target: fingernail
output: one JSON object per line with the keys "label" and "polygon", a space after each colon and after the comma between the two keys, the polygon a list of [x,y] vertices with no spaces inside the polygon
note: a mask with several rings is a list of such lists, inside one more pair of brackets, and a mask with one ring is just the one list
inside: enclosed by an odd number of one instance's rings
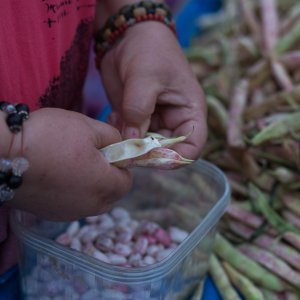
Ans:
{"label": "fingernail", "polygon": [[140,132],[138,128],[134,127],[125,127],[122,134],[124,138],[128,138],[126,139],[133,138],[139,138],[140,136]]}
{"label": "fingernail", "polygon": [[110,113],[107,117],[107,122],[112,125],[115,126],[117,126],[118,120],[119,122],[119,117],[118,113],[114,112]]}

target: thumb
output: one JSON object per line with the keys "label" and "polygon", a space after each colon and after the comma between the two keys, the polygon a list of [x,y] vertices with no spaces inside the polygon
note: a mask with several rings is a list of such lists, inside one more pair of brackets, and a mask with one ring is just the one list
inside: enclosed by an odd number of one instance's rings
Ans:
{"label": "thumb", "polygon": [[86,117],[86,120],[91,128],[93,129],[94,133],[94,142],[96,147],[99,148],[104,147],[111,144],[116,143],[121,141],[121,137],[120,133],[117,129],[110,125],[88,117]]}
{"label": "thumb", "polygon": [[124,87],[124,92],[122,106],[122,117],[123,123],[122,134],[124,138],[135,138],[143,136],[148,129],[150,124],[151,116],[154,111],[157,97],[158,93],[158,88],[154,86],[149,86],[149,80],[145,80],[144,78],[138,78],[141,76],[134,76],[127,80]]}

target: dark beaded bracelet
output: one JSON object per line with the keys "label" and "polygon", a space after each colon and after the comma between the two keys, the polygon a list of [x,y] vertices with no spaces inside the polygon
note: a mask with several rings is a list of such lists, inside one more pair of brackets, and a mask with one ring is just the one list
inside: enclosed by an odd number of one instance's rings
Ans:
{"label": "dark beaded bracelet", "polygon": [[19,175],[11,174],[8,179],[7,184],[8,187],[12,189],[15,189],[21,186],[22,184],[22,180],[23,182],[22,176]]}
{"label": "dark beaded bracelet", "polygon": [[29,117],[29,109],[28,105],[20,103],[16,105],[15,104],[15,108],[17,112],[22,118],[23,120],[27,120]]}
{"label": "dark beaded bracelet", "polygon": [[7,119],[6,117],[6,122],[11,131],[14,133],[20,132],[21,130],[22,125],[23,121],[22,117],[17,113],[11,113],[13,114],[8,114]]}
{"label": "dark beaded bracelet", "polygon": [[3,159],[5,158],[0,159],[0,206],[13,198],[15,193],[14,190],[18,188],[22,185],[23,180],[22,176],[24,172],[28,169],[29,163],[27,159],[23,157],[17,157],[12,160],[8,159]]}
{"label": "dark beaded bracelet", "polygon": [[5,101],[1,101],[0,104],[0,110],[1,110],[7,113],[7,115],[6,122],[9,128],[13,133],[17,133],[20,132],[22,127],[23,121],[28,119],[29,117],[29,107],[25,104],[18,104],[14,105],[9,103]]}
{"label": "dark beaded bracelet", "polygon": [[[18,188],[22,185],[23,180],[22,175],[29,167],[29,163],[27,159],[23,157],[17,157],[11,160],[6,158],[0,158],[0,206],[13,198],[15,193],[14,190]],[[9,103],[5,101],[0,101],[0,110],[4,111],[7,114],[6,121],[7,124],[12,133],[15,134],[21,131],[23,123],[23,121],[29,119],[29,107],[25,104],[18,104],[14,105]]]}
{"label": "dark beaded bracelet", "polygon": [[106,52],[107,52],[112,48],[116,41],[120,38],[127,28],[132,26],[139,22],[148,21],[158,21],[163,23],[166,25],[176,34],[175,24],[173,21],[172,15],[168,6],[162,3],[151,1],[141,1],[141,2],[121,7],[117,14],[109,18],[103,27],[103,28],[98,31],[95,36],[95,48],[94,48],[96,55],[96,66],[99,70],[101,61]]}
{"label": "dark beaded bracelet", "polygon": [[1,185],[6,183],[8,179],[8,175],[10,175],[6,172],[0,171],[0,185]]}

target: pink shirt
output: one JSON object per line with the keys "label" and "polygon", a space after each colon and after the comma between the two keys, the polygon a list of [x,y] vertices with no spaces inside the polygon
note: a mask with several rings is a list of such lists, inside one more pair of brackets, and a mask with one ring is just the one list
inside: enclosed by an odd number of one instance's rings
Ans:
{"label": "pink shirt", "polygon": [[[22,0],[0,0],[0,100],[11,102],[20,102],[29,104],[31,111],[45,106],[81,110],[82,90],[87,69],[88,57],[93,27],[93,23],[96,5],[95,0]],[[0,208],[0,275],[16,262],[15,239],[10,230],[8,219],[9,209]]]}

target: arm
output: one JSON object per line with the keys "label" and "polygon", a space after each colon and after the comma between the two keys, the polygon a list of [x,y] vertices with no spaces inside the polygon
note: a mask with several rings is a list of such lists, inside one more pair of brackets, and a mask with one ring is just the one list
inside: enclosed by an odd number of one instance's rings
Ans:
{"label": "arm", "polygon": [[[99,214],[110,209],[111,205],[130,189],[130,176],[127,171],[111,166],[100,153],[98,149],[110,144],[120,141],[120,134],[115,128],[87,117],[82,114],[61,109],[51,108],[44,108],[31,113],[29,118],[23,125],[22,131],[24,135],[23,155],[29,162],[29,168],[23,175],[23,184],[15,190],[14,198],[5,203],[3,207],[12,207],[33,213],[41,218],[56,220],[67,220],[78,219],[82,217]],[[11,134],[8,130],[4,120],[5,116],[1,115],[0,123],[1,143],[1,158],[6,157],[10,142]],[[21,134],[17,134],[14,140],[11,159],[19,155],[22,142]]]}
{"label": "arm", "polygon": [[[115,45],[104,56],[101,62],[100,71],[113,111],[108,120],[122,132],[123,137],[128,138],[143,136],[147,130],[158,132],[166,136],[174,136],[185,135],[194,130],[187,140],[174,146],[175,150],[185,157],[194,159],[198,157],[206,139],[206,106],[202,90],[189,65],[178,43],[175,35],[165,24],[155,21],[147,21],[138,23],[127,29]],[[103,14],[108,15],[119,6],[132,1],[107,1],[100,2],[106,9]]]}

